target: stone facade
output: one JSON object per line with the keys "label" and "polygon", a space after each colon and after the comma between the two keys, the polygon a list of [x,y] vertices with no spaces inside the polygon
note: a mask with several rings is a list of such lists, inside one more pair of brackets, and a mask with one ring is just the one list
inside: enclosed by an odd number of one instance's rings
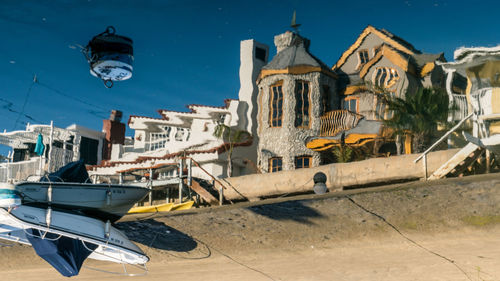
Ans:
{"label": "stone facade", "polygon": [[[280,157],[282,161],[281,170],[296,170],[295,158],[301,156],[310,156],[309,167],[320,166],[320,154],[309,149],[305,145],[305,141],[308,137],[320,135],[320,116],[330,109],[339,107],[340,105],[335,78],[321,70],[310,68],[303,64],[299,66],[285,65],[286,69],[299,69],[292,73],[281,73],[278,68],[276,73],[263,77],[258,83],[259,90],[258,99],[259,110],[258,115],[258,133],[259,139],[257,155],[259,168],[264,172],[270,172],[270,158]],[[296,107],[297,103],[296,93],[299,80],[308,84],[309,97],[309,126],[300,127],[296,126],[297,111]],[[272,126],[270,121],[271,115],[271,87],[277,83],[282,83],[282,89],[283,97],[281,126]],[[275,37],[275,43],[279,53],[271,63],[276,60],[286,60],[290,57],[278,57],[281,52],[285,52],[287,48],[303,44],[308,44],[308,40],[294,33],[288,32]],[[303,63],[307,54],[298,54],[292,53],[292,57],[301,57]],[[301,49],[297,48],[297,53],[308,48]],[[318,63],[312,62],[310,66]],[[293,60],[289,62],[293,64]]]}

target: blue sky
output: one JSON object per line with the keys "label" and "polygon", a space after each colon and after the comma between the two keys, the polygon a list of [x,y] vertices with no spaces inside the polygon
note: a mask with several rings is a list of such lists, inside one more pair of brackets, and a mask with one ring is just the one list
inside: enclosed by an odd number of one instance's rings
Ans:
{"label": "blue sky", "polygon": [[[442,1],[438,0],[406,1],[338,1],[294,0],[288,1],[268,0],[246,1],[170,1],[148,0],[135,1],[57,0],[1,0],[0,5],[0,115],[0,131],[24,128],[26,122],[48,124],[52,119],[57,127],[65,127],[74,123],[98,130],[102,127],[102,119],[108,117],[111,109],[123,110],[125,122],[130,114],[157,117],[156,109],[185,110],[185,105],[193,103],[220,106],[225,98],[237,98],[239,87],[239,45],[241,40],[252,38],[271,46],[271,55],[275,54],[273,36],[289,29],[291,14],[296,10],[301,35],[311,39],[311,52],[328,65],[333,65],[345,49],[349,47],[368,24],[385,29],[403,38],[420,50],[431,53],[445,52],[446,59],[452,60],[454,50],[461,46],[496,46],[500,41],[497,17],[500,1]],[[134,40],[135,59],[133,76],[130,80],[116,83],[112,89],[106,89],[98,79],[90,75],[88,66],[77,45],[85,45],[95,35],[103,31],[109,25],[115,26],[118,34],[128,36]],[[39,83],[31,83],[36,73]],[[5,153],[5,147],[0,147],[0,153]]]}

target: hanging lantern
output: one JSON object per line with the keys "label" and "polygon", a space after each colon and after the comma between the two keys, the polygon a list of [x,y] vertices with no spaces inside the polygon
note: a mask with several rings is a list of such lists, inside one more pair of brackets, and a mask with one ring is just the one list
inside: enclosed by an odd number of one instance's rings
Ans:
{"label": "hanging lantern", "polygon": [[115,27],[109,26],[104,32],[99,34],[94,37],[83,50],[84,53],[90,66],[90,74],[103,80],[104,84],[107,88],[111,88],[113,85],[113,81],[119,81],[126,80],[132,77],[133,66],[132,65],[134,59],[133,54],[133,41],[127,37],[115,34]]}

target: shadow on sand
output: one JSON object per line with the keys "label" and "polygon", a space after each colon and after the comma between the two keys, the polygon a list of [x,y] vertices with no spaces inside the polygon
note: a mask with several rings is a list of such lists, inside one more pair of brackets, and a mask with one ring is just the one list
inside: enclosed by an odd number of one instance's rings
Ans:
{"label": "shadow on sand", "polygon": [[315,223],[309,220],[312,218],[320,218],[324,216],[314,209],[304,205],[299,201],[287,201],[287,202],[249,207],[249,210],[260,215],[265,216],[271,219],[276,220],[292,220],[300,223],[314,225]]}
{"label": "shadow on sand", "polygon": [[117,223],[115,226],[126,234],[129,239],[133,241],[158,250],[170,251],[184,253],[182,256],[170,254],[182,258],[191,258],[195,259],[206,258],[211,255],[210,249],[202,243],[199,243],[194,239],[188,235],[153,219],[146,219],[148,220],[137,221],[133,221]]}

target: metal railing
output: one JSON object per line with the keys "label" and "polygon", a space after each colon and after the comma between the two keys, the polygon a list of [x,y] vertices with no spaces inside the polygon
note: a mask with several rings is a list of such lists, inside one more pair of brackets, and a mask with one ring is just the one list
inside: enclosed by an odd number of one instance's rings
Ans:
{"label": "metal railing", "polygon": [[40,161],[42,161],[42,165],[44,164],[45,160],[38,157],[25,161],[10,163],[4,163],[0,164],[0,182],[4,182],[24,180],[30,176],[35,175],[40,175]]}
{"label": "metal railing", "polygon": [[320,136],[336,136],[339,132],[347,130],[354,128],[363,117],[362,115],[354,113],[350,111],[346,110],[333,110],[335,111],[330,111],[320,117]]}
{"label": "metal railing", "polygon": [[450,111],[448,119],[449,122],[462,120],[464,118],[468,115],[468,104],[467,99],[465,95],[456,94],[452,94],[453,102],[453,104],[455,108],[455,110]]}
{"label": "metal railing", "polygon": [[18,181],[25,180],[30,176],[36,175],[40,176],[47,172],[46,168],[49,168],[49,172],[55,171],[67,164],[73,161],[74,152],[70,150],[66,150],[58,147],[52,147],[50,167],[46,167],[47,160],[46,158],[34,157],[28,160],[16,162],[0,163],[0,182]]}
{"label": "metal railing", "polygon": [[474,115],[474,113],[471,113],[465,117],[456,125],[448,131],[438,140],[425,151],[418,157],[414,160],[414,163],[416,163],[421,159],[423,159],[424,175],[424,179],[427,180],[427,154],[430,152],[449,136],[452,133],[460,127],[463,123]]}

